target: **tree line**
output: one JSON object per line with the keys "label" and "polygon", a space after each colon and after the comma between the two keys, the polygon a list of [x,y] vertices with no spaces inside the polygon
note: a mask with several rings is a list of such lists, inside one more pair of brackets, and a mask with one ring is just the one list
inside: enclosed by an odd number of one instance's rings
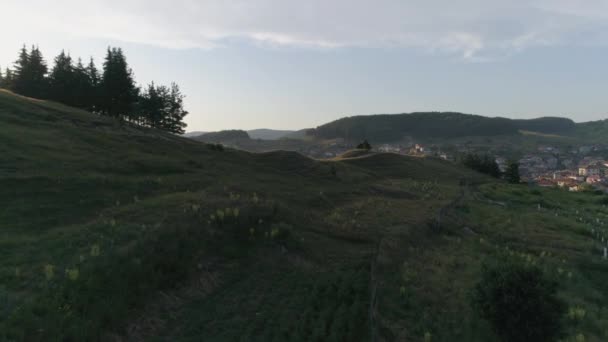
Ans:
{"label": "tree line", "polygon": [[499,167],[494,158],[486,154],[482,156],[475,154],[466,154],[462,159],[462,164],[465,166],[478,172],[486,174],[499,179],[501,176],[510,183],[517,184],[520,182],[519,167],[518,163],[514,161],[509,162],[504,173],[500,171]]}
{"label": "tree line", "polygon": [[156,128],[179,134],[184,133],[186,125],[183,120],[188,113],[184,108],[183,100],[185,96],[181,92],[179,87],[175,82],[168,86],[151,83],[143,87],[138,86],[135,82],[133,73],[121,48],[108,47],[101,71],[96,67],[93,57],[86,63],[80,58],[74,60],[65,50],[54,58],[53,66],[50,70],[38,46],[32,46],[30,50],[23,46],[12,68],[0,69],[0,88],[8,89],[18,94],[30,97],[55,101],[99,114],[116,118],[143,126]]}

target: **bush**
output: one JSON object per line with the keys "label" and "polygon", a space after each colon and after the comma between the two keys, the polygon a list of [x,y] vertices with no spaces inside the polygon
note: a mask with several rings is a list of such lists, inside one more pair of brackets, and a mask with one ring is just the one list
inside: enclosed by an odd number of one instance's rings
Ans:
{"label": "bush", "polygon": [[498,262],[483,265],[481,279],[474,289],[473,298],[473,305],[484,319],[488,320],[497,334],[502,340],[511,342],[526,341],[555,341],[561,335],[562,327],[562,319],[565,313],[565,305],[557,296],[557,283],[547,278],[538,267],[516,261],[501,258]]}
{"label": "bush", "polygon": [[499,167],[494,158],[488,155],[481,156],[474,154],[466,154],[462,160],[463,165],[478,172],[486,174],[496,178],[500,178],[500,171]]}

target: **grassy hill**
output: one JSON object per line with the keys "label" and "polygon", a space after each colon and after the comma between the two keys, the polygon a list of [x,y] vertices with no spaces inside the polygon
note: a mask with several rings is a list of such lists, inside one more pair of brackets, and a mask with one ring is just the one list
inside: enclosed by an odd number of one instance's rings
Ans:
{"label": "grassy hill", "polygon": [[488,117],[458,113],[446,112],[430,112],[428,113],[419,113],[388,115],[373,115],[348,117],[337,120],[318,127],[311,132],[317,137],[327,139],[342,138],[352,141],[358,141],[366,139],[376,142],[392,142],[399,141],[407,137],[411,137],[419,139],[436,138],[452,139],[461,137],[517,135],[520,130],[534,131],[542,133],[559,134],[570,134],[575,132],[575,124],[571,119],[547,117],[529,120],[514,120],[497,117]]}
{"label": "grassy hill", "polygon": [[560,283],[560,295],[570,307],[586,314],[566,317],[566,341],[582,333],[588,342],[608,339],[608,262],[602,259],[597,234],[604,233],[608,220],[604,196],[537,189],[503,184],[440,160],[406,157],[390,154],[365,154],[322,163],[293,152],[251,153],[228,149],[220,150],[200,142],[134,126],[53,103],[24,98],[0,90],[0,340],[17,341],[363,341],[373,339],[379,341],[496,341],[496,337],[486,323],[472,312],[468,295],[479,278],[480,264],[504,252],[539,265]]}

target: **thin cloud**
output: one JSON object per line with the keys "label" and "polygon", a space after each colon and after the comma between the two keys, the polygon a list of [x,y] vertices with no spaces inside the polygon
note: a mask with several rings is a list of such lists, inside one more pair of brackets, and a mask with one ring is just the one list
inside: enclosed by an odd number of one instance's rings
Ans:
{"label": "thin cloud", "polygon": [[590,37],[588,41],[598,43],[607,41],[605,19],[608,15],[607,1],[553,0],[526,1],[516,0],[510,2],[481,0],[448,1],[430,0],[332,0],[289,1],[285,0],[175,0],[170,2],[153,0],[93,0],[89,1],[61,0],[51,2],[40,0],[8,0],[3,3],[3,12],[13,14],[0,20],[0,31],[8,32],[17,25],[32,36],[40,32],[85,38],[106,39],[151,45],[173,49],[201,48],[210,49],[230,44],[233,40],[244,41],[263,46],[331,49],[352,47],[371,48],[388,46],[420,49],[436,54],[445,54],[471,61],[483,61],[510,55],[532,47],[580,43],[580,36]]}

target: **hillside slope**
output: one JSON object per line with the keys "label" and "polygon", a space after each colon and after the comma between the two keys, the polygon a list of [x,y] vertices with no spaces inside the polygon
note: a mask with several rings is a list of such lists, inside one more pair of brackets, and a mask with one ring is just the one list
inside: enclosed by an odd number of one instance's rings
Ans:
{"label": "hillside slope", "polygon": [[608,121],[606,118],[605,120],[591,121],[590,122],[578,123],[576,128],[576,133],[577,137],[590,143],[599,143],[608,144]]}
{"label": "hillside slope", "polygon": [[253,154],[209,145],[149,129],[144,129],[53,103],[24,98],[0,90],[0,300],[0,341],[150,341],[325,341],[410,341],[432,336],[432,341],[494,341],[497,337],[470,309],[468,294],[478,278],[481,260],[490,259],[506,249],[518,257],[533,259],[560,280],[560,294],[571,307],[583,307],[587,313],[584,321],[567,321],[566,338],[584,334],[588,342],[607,339],[608,270],[589,227],[600,231],[607,220],[600,196],[567,193],[501,184],[443,161],[380,153],[320,163],[292,152]]}

